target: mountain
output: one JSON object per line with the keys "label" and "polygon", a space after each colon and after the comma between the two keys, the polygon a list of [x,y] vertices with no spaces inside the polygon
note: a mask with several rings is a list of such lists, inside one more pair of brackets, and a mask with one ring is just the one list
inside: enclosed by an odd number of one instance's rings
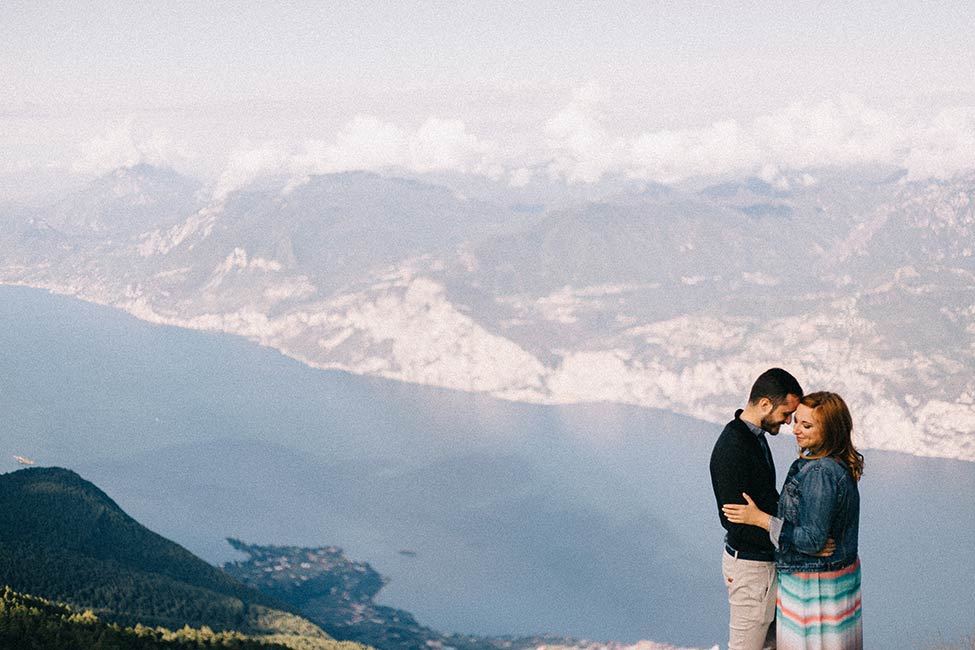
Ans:
{"label": "mountain", "polygon": [[146,529],[123,512],[105,493],[73,472],[58,468],[31,468],[0,476],[0,582],[17,592],[27,593],[91,610],[100,617],[126,625],[162,626],[172,629],[206,626],[217,631],[236,631],[315,646],[325,650],[342,650],[322,630],[291,612],[290,607],[245,586],[175,544]]}
{"label": "mountain", "polygon": [[68,237],[81,238],[122,240],[154,228],[168,227],[178,222],[187,214],[202,206],[199,195],[202,186],[195,180],[168,169],[139,164],[131,167],[120,168],[91,182],[87,186],[71,192],[46,204],[25,206],[21,208],[7,207],[16,212],[16,218],[39,231],[55,232]]}
{"label": "mountain", "polygon": [[361,172],[263,181],[214,199],[165,170],[142,167],[116,171],[70,196],[27,213],[9,207],[0,217],[0,282],[45,288],[124,310],[152,322],[240,335],[318,367],[542,403],[609,401],[670,410],[720,423],[739,405],[752,378],[768,366],[787,366],[807,389],[834,389],[850,401],[861,447],[975,461],[969,432],[975,425],[975,255],[975,175],[940,181],[909,181],[898,169],[799,169],[771,182],[755,178],[705,180],[668,187],[618,183],[607,193],[567,191],[561,201],[551,186],[536,194],[543,202],[525,210],[528,191],[442,179],[446,185]]}

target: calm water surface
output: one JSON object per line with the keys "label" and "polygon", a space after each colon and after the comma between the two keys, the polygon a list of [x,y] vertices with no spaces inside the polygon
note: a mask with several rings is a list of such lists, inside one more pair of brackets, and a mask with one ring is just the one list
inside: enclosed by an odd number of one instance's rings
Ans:
{"label": "calm water surface", "polygon": [[[721,537],[707,475],[707,459],[719,426],[667,413],[614,405],[534,406],[311,369],[240,339],[149,325],[114,311],[33,290],[0,287],[0,471],[16,470],[11,454],[34,456],[41,464],[69,466],[100,486],[137,520],[216,564],[234,557],[222,538],[232,535],[257,544],[341,545],[353,559],[367,561],[390,579],[379,600],[412,611],[422,623],[441,630],[488,634],[550,632],[603,640],[655,640],[702,646],[725,642],[726,604],[719,573]],[[864,622],[868,648],[916,648],[938,639],[957,640],[975,630],[975,464],[869,451],[862,491],[861,555],[864,569]],[[781,478],[792,459],[793,438],[784,436],[772,442]]]}

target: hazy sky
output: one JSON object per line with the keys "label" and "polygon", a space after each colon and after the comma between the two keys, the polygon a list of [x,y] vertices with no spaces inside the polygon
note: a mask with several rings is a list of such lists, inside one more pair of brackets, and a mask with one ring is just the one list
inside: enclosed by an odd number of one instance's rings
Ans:
{"label": "hazy sky", "polygon": [[520,184],[539,172],[583,183],[616,173],[667,181],[701,173],[787,168],[827,163],[882,162],[906,166],[916,175],[948,175],[975,165],[975,2],[628,2],[278,2],[107,2],[63,3],[6,1],[0,9],[0,175],[91,174],[140,160],[171,165],[230,186],[266,169],[303,172],[386,166],[485,173]]}

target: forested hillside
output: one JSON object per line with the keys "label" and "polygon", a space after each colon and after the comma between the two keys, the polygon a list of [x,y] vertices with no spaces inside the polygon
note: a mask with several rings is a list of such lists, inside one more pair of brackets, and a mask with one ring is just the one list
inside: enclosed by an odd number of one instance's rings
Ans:
{"label": "forested hillside", "polygon": [[208,628],[196,629],[186,627],[176,631],[141,626],[124,627],[101,620],[89,610],[79,612],[65,605],[15,592],[8,587],[0,591],[0,647],[22,650],[60,650],[67,648],[74,650],[104,649],[135,650],[165,649],[170,650],[193,650],[205,648],[224,648],[230,650],[287,650],[287,646],[250,638],[235,632],[214,632]]}
{"label": "forested hillside", "polygon": [[335,650],[340,646],[317,626],[292,612],[293,608],[245,586],[174,543],[146,529],[122,511],[105,493],[70,470],[55,468],[31,468],[0,476],[0,584],[18,593],[27,593],[90,611],[108,623],[180,629],[185,626],[283,639],[293,648],[328,648]]}

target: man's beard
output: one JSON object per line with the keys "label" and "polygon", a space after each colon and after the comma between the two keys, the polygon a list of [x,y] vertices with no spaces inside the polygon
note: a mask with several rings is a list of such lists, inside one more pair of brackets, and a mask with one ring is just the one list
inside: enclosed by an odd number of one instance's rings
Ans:
{"label": "man's beard", "polygon": [[763,418],[761,422],[761,429],[774,436],[778,434],[782,423],[773,423],[767,419]]}

